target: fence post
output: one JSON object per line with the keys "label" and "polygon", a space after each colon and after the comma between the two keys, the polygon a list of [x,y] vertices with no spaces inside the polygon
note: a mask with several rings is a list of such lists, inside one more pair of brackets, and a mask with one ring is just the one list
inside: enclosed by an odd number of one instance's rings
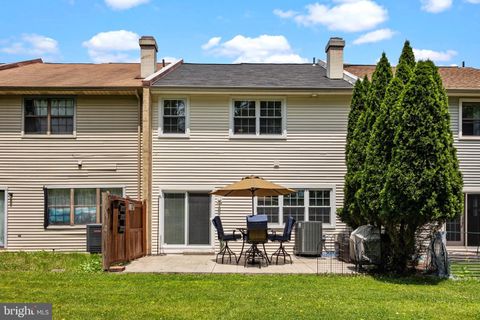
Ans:
{"label": "fence post", "polygon": [[110,203],[109,194],[103,191],[102,195],[102,265],[104,271],[108,270],[110,266],[110,255],[111,251],[109,238],[110,240],[110,214],[109,216]]}

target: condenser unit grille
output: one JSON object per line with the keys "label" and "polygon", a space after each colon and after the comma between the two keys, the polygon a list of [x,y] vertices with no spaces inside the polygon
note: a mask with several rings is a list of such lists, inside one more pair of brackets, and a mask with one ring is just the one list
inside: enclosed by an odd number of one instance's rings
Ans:
{"label": "condenser unit grille", "polygon": [[316,256],[321,255],[322,249],[321,243],[322,239],[322,222],[315,222],[299,222],[296,224],[295,241],[295,254],[300,255],[314,255]]}
{"label": "condenser unit grille", "polygon": [[102,224],[88,224],[86,229],[87,233],[87,252],[92,253],[101,253],[102,251]]}

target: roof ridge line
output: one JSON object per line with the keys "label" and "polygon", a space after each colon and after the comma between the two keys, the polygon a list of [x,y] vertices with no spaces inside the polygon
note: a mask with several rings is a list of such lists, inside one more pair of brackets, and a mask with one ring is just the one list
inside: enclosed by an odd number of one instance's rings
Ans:
{"label": "roof ridge line", "polygon": [[40,58],[36,59],[22,61],[0,65],[0,70],[3,70],[15,68],[27,65],[38,63],[43,63],[43,60]]}

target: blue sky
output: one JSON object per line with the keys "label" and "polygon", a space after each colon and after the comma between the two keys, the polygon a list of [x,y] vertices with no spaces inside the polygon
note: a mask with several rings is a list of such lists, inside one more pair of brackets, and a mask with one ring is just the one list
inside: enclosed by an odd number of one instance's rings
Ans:
{"label": "blue sky", "polygon": [[302,62],[311,61],[313,57],[325,59],[324,47],[330,36],[339,36],[346,39],[345,62],[371,64],[377,61],[382,51],[386,52],[390,60],[395,64],[405,39],[409,39],[416,50],[417,58],[430,58],[440,65],[460,65],[464,60],[467,66],[480,67],[480,0],[406,0],[398,1],[362,0],[340,0],[296,1],[276,0],[210,1],[114,0],[18,0],[3,1],[0,13],[0,62],[10,62],[41,57],[50,62],[109,62],[138,61],[139,56],[137,38],[142,35],[154,35],[159,47],[159,58],[165,57],[169,60],[182,58],[187,62],[229,63],[234,62]]}

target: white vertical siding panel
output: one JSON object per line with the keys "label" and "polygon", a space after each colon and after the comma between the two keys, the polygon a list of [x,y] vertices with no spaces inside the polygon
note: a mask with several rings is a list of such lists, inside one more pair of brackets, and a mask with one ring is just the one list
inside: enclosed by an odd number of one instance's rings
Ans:
{"label": "white vertical siding panel", "polygon": [[[77,96],[76,124],[77,134],[76,139],[36,138],[21,138],[22,118],[22,96],[0,96],[0,185],[6,185],[13,194],[13,201],[8,207],[8,250],[57,250],[70,251],[77,250],[84,251],[86,246],[85,228],[44,229],[43,185],[122,185],[126,187],[126,195],[137,198],[138,146],[137,133],[138,114],[136,97],[106,96]],[[77,161],[82,160],[83,168],[79,171]]]}

